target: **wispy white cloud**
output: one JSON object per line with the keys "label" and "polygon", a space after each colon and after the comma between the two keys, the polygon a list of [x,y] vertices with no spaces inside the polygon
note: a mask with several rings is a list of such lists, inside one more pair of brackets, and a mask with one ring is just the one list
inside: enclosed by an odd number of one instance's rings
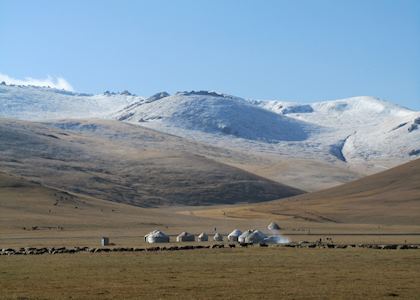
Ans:
{"label": "wispy white cloud", "polygon": [[70,91],[74,90],[71,84],[63,78],[62,77],[58,77],[54,78],[55,77],[48,76],[44,79],[37,79],[29,77],[27,77],[23,79],[16,79],[9,76],[5,74],[0,73],[0,82],[4,82],[3,81],[7,84],[22,85],[28,86],[29,85],[43,87],[49,87],[58,89],[62,89]]}

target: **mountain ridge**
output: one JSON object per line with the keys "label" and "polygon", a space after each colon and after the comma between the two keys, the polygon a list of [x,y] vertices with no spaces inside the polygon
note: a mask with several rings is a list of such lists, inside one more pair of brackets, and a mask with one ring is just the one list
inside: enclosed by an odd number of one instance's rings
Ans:
{"label": "mountain ridge", "polygon": [[41,121],[73,118],[78,119],[100,118],[117,120],[143,126],[198,142],[240,151],[278,155],[283,158],[319,160],[331,164],[343,164],[357,172],[370,174],[420,157],[420,131],[417,123],[420,113],[373,97],[363,96],[305,104],[286,102],[274,100],[249,100],[221,93],[208,91],[185,91],[170,95],[164,91],[147,98],[133,95],[128,92],[97,95],[58,91],[54,89],[0,85],[0,117]]}

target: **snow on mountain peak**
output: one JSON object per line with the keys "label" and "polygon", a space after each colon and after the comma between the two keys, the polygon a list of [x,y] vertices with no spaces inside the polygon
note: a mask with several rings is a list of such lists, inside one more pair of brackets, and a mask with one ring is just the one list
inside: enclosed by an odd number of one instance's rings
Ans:
{"label": "snow on mountain peak", "polygon": [[312,158],[331,161],[339,160],[350,165],[360,160],[362,165],[380,159],[380,165],[390,165],[420,157],[420,112],[416,112],[373,97],[366,96],[304,104],[273,100],[269,101],[245,100],[241,98],[212,91],[185,91],[170,95],[164,91],[147,98],[139,97],[128,92],[118,93],[109,92],[101,95],[91,95],[41,87],[6,85],[0,83],[0,117],[30,120],[66,119],[71,118],[112,118],[137,124],[166,132],[225,147],[239,148],[245,151],[261,151],[302,158]]}
{"label": "snow on mountain peak", "polygon": [[304,122],[288,118],[263,109],[251,104],[242,98],[221,94],[215,92],[199,91],[179,92],[172,96],[168,96],[151,102],[143,103],[134,107],[130,107],[126,110],[122,111],[117,118],[121,119],[121,115],[126,117],[123,120],[136,123],[140,122],[146,126],[152,126],[159,122],[169,126],[190,130],[202,131],[208,133],[225,134],[251,140],[259,140],[267,142],[274,142],[282,140],[289,141],[305,140],[314,128]]}
{"label": "snow on mountain peak", "polygon": [[68,118],[102,118],[123,108],[129,104],[142,98],[128,95],[114,95],[111,97],[104,95],[96,95],[84,94],[61,90],[41,87],[29,86],[0,85],[0,117],[12,118],[28,120],[38,120]]}
{"label": "snow on mountain peak", "polygon": [[329,145],[329,153],[340,160],[348,163],[358,161],[363,165],[365,161],[399,159],[403,161],[420,155],[420,133],[419,126],[416,122],[419,113],[374,97],[361,96],[331,101],[326,101],[309,104],[302,104],[280,101],[256,101],[250,102],[266,109],[299,120],[319,125],[322,129],[312,142],[317,142],[324,146]]}
{"label": "snow on mountain peak", "polygon": [[170,96],[170,94],[164,91],[163,92],[159,92],[151,96],[146,99],[147,102],[152,102],[166,97]]}
{"label": "snow on mountain peak", "polygon": [[39,87],[59,89],[61,90],[72,91],[74,90],[70,83],[61,77],[54,78],[50,76],[44,79],[37,79],[29,77],[23,79],[16,79],[9,76],[5,74],[0,73],[0,81],[2,85],[21,86]]}
{"label": "snow on mountain peak", "polygon": [[382,100],[378,98],[367,96],[362,96],[358,97],[355,97],[330,101],[319,102],[311,105],[316,111],[325,112],[334,112],[343,113],[347,112],[356,113],[371,113],[393,115],[403,115],[412,112],[412,111],[394,104]]}

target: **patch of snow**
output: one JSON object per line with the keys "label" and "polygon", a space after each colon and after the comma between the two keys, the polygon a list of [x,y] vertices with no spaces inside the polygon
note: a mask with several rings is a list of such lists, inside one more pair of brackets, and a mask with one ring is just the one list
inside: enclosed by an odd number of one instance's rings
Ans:
{"label": "patch of snow", "polygon": [[[172,96],[165,92],[158,93],[148,98],[135,96],[128,92],[116,93],[110,92],[100,95],[85,94],[49,88],[0,84],[0,117],[33,120],[109,118],[128,122],[223,148],[229,148],[247,152],[259,152],[270,153],[286,158],[295,158],[314,159],[351,166],[355,165],[378,166],[390,166],[417,158],[420,147],[420,112],[416,112],[373,97],[367,96],[305,104],[273,100],[246,100],[233,96],[211,91],[201,91],[179,92]],[[62,125],[58,121],[57,126],[71,126],[75,129],[95,132],[96,129],[76,121]]]}
{"label": "patch of snow", "polygon": [[[159,122],[163,125],[189,130],[199,131],[207,133],[232,136],[249,140],[262,141],[269,143],[274,143],[280,141],[304,141],[319,127],[308,123],[279,115],[256,106],[243,99],[216,93],[200,91],[201,92],[182,92],[172,96],[168,96],[149,102],[144,102],[125,109],[117,114],[116,118],[135,123],[142,122],[155,123]],[[156,127],[151,125],[146,126]]]}
{"label": "patch of snow", "polygon": [[24,86],[20,87],[16,86],[0,85],[0,117],[14,118],[28,120],[39,120],[69,118],[107,118],[110,114],[123,108],[130,104],[144,98],[128,95],[95,95],[83,94],[48,88]]}
{"label": "patch of snow", "polygon": [[407,123],[415,118],[412,117],[420,115],[418,113],[411,113],[411,115],[390,117],[383,120],[381,124],[374,126],[369,126],[363,130],[359,130],[348,138],[343,148],[343,153],[348,160],[364,160],[368,161],[374,159],[409,158],[409,154],[411,150],[420,148],[420,131],[412,131],[406,130],[404,126],[399,126],[400,124]]}
{"label": "patch of snow", "polygon": [[[314,111],[289,113],[288,117],[322,126],[323,130],[315,137],[307,142],[317,140],[323,145],[330,142],[329,153],[339,159],[348,163],[378,160],[391,160],[397,158],[405,161],[410,159],[409,150],[420,146],[420,137],[415,133],[417,124],[416,117],[420,114],[413,111],[373,97],[364,96],[338,100],[319,102],[310,105]],[[297,107],[294,103],[272,100],[267,102],[259,101],[257,105],[276,112],[282,114],[290,108]]]}

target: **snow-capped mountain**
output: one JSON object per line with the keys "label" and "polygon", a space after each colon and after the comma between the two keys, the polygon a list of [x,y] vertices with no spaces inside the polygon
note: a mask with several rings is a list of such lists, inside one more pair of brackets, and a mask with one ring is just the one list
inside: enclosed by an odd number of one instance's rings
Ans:
{"label": "snow-capped mountain", "polygon": [[387,168],[420,156],[420,112],[413,111],[373,97],[359,97],[308,104],[302,104],[273,100],[268,101],[254,100],[247,100],[233,96],[205,91],[179,92],[173,95],[162,92],[147,98],[135,96],[128,93],[105,93],[101,95],[90,95],[45,88],[0,85],[0,117],[34,120],[41,120],[69,118],[96,118],[113,119],[151,128],[160,131],[225,148],[232,148],[243,151],[271,153],[285,158],[289,157],[320,160],[352,166],[361,166],[375,170]]}
{"label": "snow-capped mountain", "polygon": [[365,160],[369,161],[373,158],[385,160],[391,157],[398,157],[403,158],[408,156],[414,158],[420,156],[420,131],[418,128],[420,124],[420,113],[413,113],[408,115],[396,117],[391,117],[379,125],[369,127],[368,130],[358,130],[347,138],[346,142],[343,146],[343,155],[349,160]]}
{"label": "snow-capped mountain", "polygon": [[17,86],[0,84],[0,117],[21,119],[26,120],[40,120],[64,118],[103,118],[112,113],[119,110],[133,102],[143,99],[128,93],[105,93],[102,95],[93,95],[77,93],[61,90],[41,87],[29,86]]}
{"label": "snow-capped mountain", "polygon": [[200,92],[183,92],[170,96],[166,93],[161,97],[156,95],[147,101],[141,101],[117,113],[115,117],[121,120],[139,124],[159,130],[224,147],[231,147],[249,151],[260,151],[301,158],[314,158],[332,161],[337,160],[369,169],[373,165],[387,167],[400,163],[420,155],[420,130],[417,131],[420,113],[393,104],[373,97],[356,97],[332,101],[327,101],[310,104],[300,104],[288,102],[247,100],[213,92],[198,91]]}
{"label": "snow-capped mountain", "polygon": [[354,97],[352,98],[302,105],[278,101],[255,101],[257,105],[286,116],[321,126],[329,129],[321,132],[318,138],[331,143],[331,153],[343,161],[358,161],[362,163],[373,159],[380,160],[386,160],[390,158],[396,158],[403,159],[417,156],[417,151],[420,147],[420,132],[417,128],[420,121],[420,113],[373,97]]}
{"label": "snow-capped mountain", "polygon": [[317,126],[295,119],[284,116],[256,106],[245,100],[240,98],[213,92],[199,91],[201,92],[181,92],[171,96],[166,93],[160,93],[130,106],[117,114],[117,119],[134,123],[147,124],[147,126],[156,127],[163,125],[184,129],[245,139],[273,143],[281,141],[302,141],[307,139],[313,132],[317,131]]}
{"label": "snow-capped mountain", "polygon": [[390,117],[404,117],[413,113],[413,111],[391,103],[373,97],[366,96],[362,97],[355,97],[331,101],[327,101],[310,104],[301,104],[278,101],[254,101],[255,104],[277,113],[323,126],[330,127],[349,128],[353,131],[356,127],[363,126],[380,124],[386,119]]}

